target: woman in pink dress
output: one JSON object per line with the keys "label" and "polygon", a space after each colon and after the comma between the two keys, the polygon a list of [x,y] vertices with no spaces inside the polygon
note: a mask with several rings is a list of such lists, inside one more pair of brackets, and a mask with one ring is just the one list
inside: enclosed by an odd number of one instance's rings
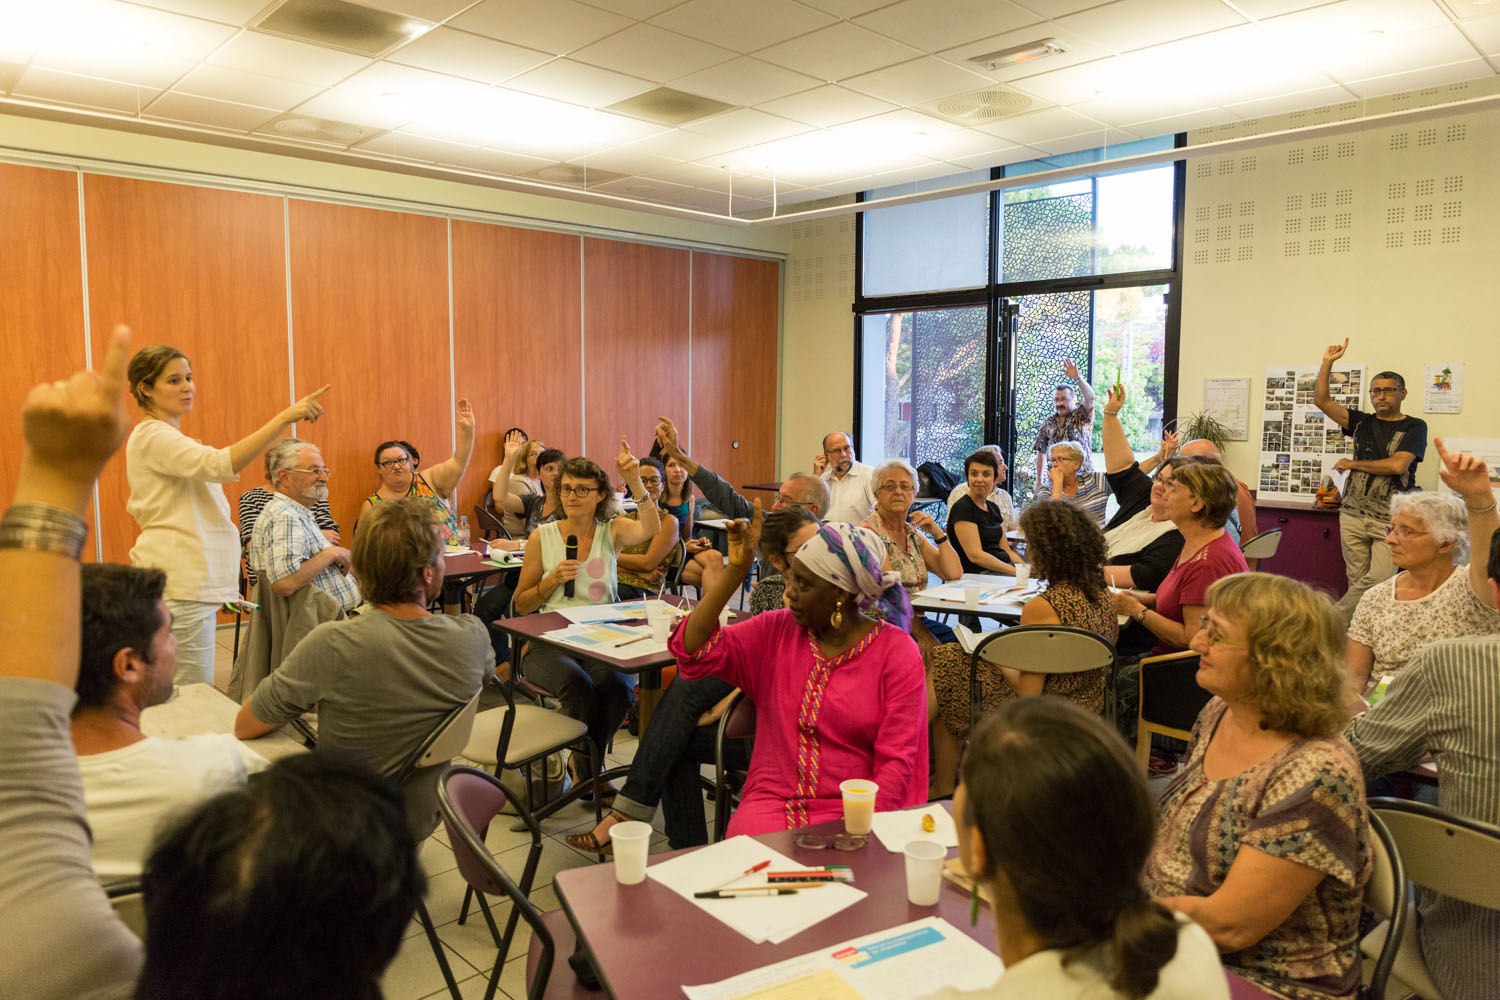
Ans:
{"label": "woman in pink dress", "polygon": [[701,601],[674,634],[669,647],[684,679],[713,674],[743,689],[758,710],[754,750],[740,805],[729,823],[729,835],[760,833],[837,819],[843,814],[839,782],[856,777],[878,783],[877,810],[892,810],[926,802],[928,762],[925,678],[921,657],[908,631],[911,607],[897,573],[882,573],[884,546],[870,529],[845,524],[825,525],[790,558],[785,590],[786,609],[764,613],[741,624],[720,628],[718,615],[749,573],[761,526],[759,508],[753,522],[736,521],[730,530],[728,567],[709,583]]}

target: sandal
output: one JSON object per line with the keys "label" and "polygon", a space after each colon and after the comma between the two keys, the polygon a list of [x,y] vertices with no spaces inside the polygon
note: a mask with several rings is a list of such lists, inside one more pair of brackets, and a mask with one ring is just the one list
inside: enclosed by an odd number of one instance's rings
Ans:
{"label": "sandal", "polygon": [[[605,782],[600,790],[600,805],[606,809],[612,806],[618,794],[618,790],[610,783]],[[570,753],[566,766],[568,775],[574,785],[578,785],[580,781],[574,762],[574,758]],[[594,794],[593,790],[579,794],[580,801],[590,803],[594,802]]]}
{"label": "sandal", "polygon": [[[600,840],[593,829],[581,834],[566,835],[564,839],[569,846],[586,853],[612,855],[613,850],[612,840],[606,839]],[[618,822],[629,821],[630,817],[612,809],[608,816]]]}

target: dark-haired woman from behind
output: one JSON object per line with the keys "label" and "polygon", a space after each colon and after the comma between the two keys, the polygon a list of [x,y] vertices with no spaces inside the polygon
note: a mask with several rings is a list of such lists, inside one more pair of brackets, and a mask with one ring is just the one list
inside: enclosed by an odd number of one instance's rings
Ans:
{"label": "dark-haired woman from behind", "polygon": [[1037,998],[1087,998],[1091,1000],[1228,1000],[1228,985],[1213,942],[1200,926],[1151,899],[1142,887],[1142,872],[1152,845],[1155,821],[1151,797],[1121,738],[1098,717],[1061,698],[1043,697],[1012,700],[983,721],[972,739],[953,803],[962,864],[984,887],[993,904],[999,954],[1006,971],[990,988],[977,991],[944,990],[927,1000],[1033,1000]]}

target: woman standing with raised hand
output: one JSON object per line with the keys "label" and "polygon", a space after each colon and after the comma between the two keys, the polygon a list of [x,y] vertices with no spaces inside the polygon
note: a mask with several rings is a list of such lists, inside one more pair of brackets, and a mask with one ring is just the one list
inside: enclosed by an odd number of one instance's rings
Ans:
{"label": "woman standing with raised hand", "polygon": [[127,374],[131,393],[146,415],[128,438],[125,454],[129,497],[125,507],[142,529],[129,555],[133,565],[163,569],[167,577],[165,599],[172,616],[172,633],[177,641],[175,684],[213,682],[215,613],[224,602],[238,600],[239,539],[221,483],[230,482],[286,428],[299,421],[314,422],[324,411],[318,400],[330,388],[326,384],[274,416],[262,426],[227,447],[213,448],[187,436],[180,429],[181,419],[194,409],[196,392],[191,363],[182,351],[167,345],[153,345],[139,350],[130,361]]}

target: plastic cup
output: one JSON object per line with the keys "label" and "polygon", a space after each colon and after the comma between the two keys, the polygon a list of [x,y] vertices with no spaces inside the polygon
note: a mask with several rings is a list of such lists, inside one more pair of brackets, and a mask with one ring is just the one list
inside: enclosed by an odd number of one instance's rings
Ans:
{"label": "plastic cup", "polygon": [[674,619],[666,601],[652,599],[646,601],[646,616],[652,632],[653,641],[664,642],[669,639]]}
{"label": "plastic cup", "polygon": [[867,834],[871,832],[878,786],[874,781],[866,779],[849,779],[841,782],[840,787],[843,802],[845,831],[850,834]]}
{"label": "plastic cup", "polygon": [[904,852],[908,902],[918,906],[933,906],[938,902],[942,878],[942,870],[948,849],[936,842],[929,840],[912,840],[906,846]]}
{"label": "plastic cup", "polygon": [[972,610],[977,609],[979,605],[980,585],[976,583],[966,583],[964,586],[964,602],[966,609]]}
{"label": "plastic cup", "polygon": [[610,838],[614,848],[614,864],[617,883],[629,885],[638,884],[644,880],[649,843],[653,830],[649,824],[636,821],[626,821],[614,825],[610,831]]}
{"label": "plastic cup", "polygon": [[1029,585],[1030,569],[1029,564],[1024,562],[1016,564],[1015,569],[1017,588],[1025,588]]}

